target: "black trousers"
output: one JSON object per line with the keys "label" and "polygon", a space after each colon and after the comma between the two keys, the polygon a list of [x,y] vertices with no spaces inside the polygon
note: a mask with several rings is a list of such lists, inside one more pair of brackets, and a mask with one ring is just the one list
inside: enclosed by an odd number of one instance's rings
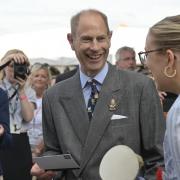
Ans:
{"label": "black trousers", "polygon": [[4,180],[31,180],[32,178],[30,174],[30,172],[32,165],[32,156],[30,147],[29,143],[29,139],[27,133],[22,133],[20,134],[12,134],[13,138],[13,142],[12,147],[9,148],[5,150],[0,150],[0,158],[3,172]]}

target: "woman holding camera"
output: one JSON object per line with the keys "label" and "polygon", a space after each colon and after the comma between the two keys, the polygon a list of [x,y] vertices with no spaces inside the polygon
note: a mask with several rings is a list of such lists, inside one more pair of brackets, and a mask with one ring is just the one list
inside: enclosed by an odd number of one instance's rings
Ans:
{"label": "woman holding camera", "polygon": [[[17,72],[25,68],[28,68],[29,63],[26,55],[22,51],[14,49],[7,52],[1,61],[7,61],[7,59],[11,60],[10,64],[5,67],[3,71],[3,77],[0,86],[7,92],[9,99],[10,128],[10,131],[12,135],[13,140],[12,147],[7,150],[0,150],[0,158],[2,161],[3,175],[6,180],[10,180],[14,179],[21,180],[31,180],[30,170],[32,165],[32,160],[31,151],[27,134],[28,126],[33,117],[34,110],[35,106],[35,92],[31,88],[26,86],[27,75],[23,76],[20,76],[21,72]],[[22,67],[14,69],[15,64],[14,61]]]}

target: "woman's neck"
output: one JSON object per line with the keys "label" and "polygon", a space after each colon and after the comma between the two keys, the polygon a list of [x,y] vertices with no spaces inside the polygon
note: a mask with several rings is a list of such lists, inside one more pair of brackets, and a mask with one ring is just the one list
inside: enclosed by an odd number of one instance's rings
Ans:
{"label": "woman's neck", "polygon": [[37,90],[36,88],[35,92],[36,90],[36,97],[38,98],[42,98],[43,96],[44,90],[42,89]]}

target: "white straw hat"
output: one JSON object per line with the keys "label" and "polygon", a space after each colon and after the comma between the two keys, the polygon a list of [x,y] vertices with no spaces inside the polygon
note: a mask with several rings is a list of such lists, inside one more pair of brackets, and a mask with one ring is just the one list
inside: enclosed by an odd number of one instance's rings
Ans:
{"label": "white straw hat", "polygon": [[119,145],[112,147],[104,156],[101,162],[99,170],[100,175],[102,179],[103,180],[133,180],[136,178],[139,168],[139,164],[137,156],[132,149],[127,146],[123,145]]}

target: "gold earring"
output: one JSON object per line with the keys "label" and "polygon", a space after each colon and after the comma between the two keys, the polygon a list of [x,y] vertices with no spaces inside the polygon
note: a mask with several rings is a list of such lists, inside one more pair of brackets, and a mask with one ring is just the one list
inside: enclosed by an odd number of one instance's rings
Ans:
{"label": "gold earring", "polygon": [[167,72],[170,67],[166,66],[164,69],[164,72],[165,76],[170,78],[175,77],[176,73],[177,73],[175,68],[174,72],[170,75],[171,74],[167,74],[169,73]]}

